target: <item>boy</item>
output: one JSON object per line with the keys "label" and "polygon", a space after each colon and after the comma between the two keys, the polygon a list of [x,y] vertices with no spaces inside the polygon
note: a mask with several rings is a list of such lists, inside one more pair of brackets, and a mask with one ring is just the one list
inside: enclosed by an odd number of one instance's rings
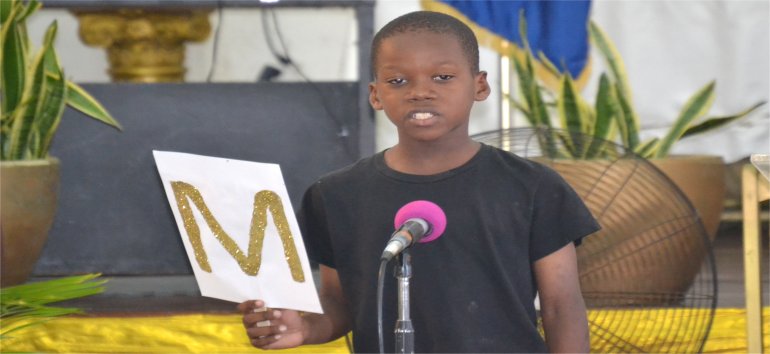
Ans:
{"label": "boy", "polygon": [[[398,131],[399,142],[393,147],[326,176],[308,189],[298,216],[310,257],[319,264],[321,279],[319,292],[325,313],[300,315],[297,311],[272,309],[256,312],[267,305],[259,300],[240,303],[244,325],[253,345],[267,350],[331,341],[352,330],[355,352],[378,352],[376,281],[380,255],[393,230],[393,216],[399,208],[410,201],[421,199],[437,203],[446,213],[447,229],[438,240],[411,248],[413,272],[411,282],[411,315],[415,331],[415,352],[588,352],[589,346],[585,307],[579,288],[574,243],[599,228],[574,191],[552,170],[472,140],[467,133],[472,103],[486,99],[490,91],[485,72],[478,69],[478,43],[469,28],[451,16],[422,10],[394,19],[376,34],[372,46],[372,66],[375,78],[370,85],[370,102],[375,109],[384,111]],[[384,296],[385,352],[394,352],[393,327],[396,315],[396,285],[392,276],[387,276]],[[534,297],[539,291],[545,339],[538,334]]]}

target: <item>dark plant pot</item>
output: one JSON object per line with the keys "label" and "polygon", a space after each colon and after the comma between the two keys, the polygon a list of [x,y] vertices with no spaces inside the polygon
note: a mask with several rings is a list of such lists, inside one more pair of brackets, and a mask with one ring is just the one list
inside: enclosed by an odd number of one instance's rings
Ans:
{"label": "dark plant pot", "polygon": [[4,287],[24,283],[31,274],[44,246],[55,215],[60,174],[59,169],[59,161],[56,157],[42,160],[20,161],[0,161],[0,235],[1,269],[0,286]]}

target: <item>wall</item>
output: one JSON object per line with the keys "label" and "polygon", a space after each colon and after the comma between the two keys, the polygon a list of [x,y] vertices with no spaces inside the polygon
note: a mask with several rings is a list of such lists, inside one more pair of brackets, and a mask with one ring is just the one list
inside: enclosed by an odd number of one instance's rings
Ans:
{"label": "wall", "polygon": [[[734,113],[770,96],[768,64],[770,60],[770,3],[762,0],[731,1],[727,0],[661,1],[605,1],[593,2],[592,17],[613,39],[626,63],[638,111],[643,120],[642,137],[661,136],[689,96],[711,79],[717,79],[716,99],[711,113],[718,116]],[[294,59],[312,81],[357,80],[357,56],[356,21],[352,10],[344,8],[304,9],[280,8],[275,11],[289,51]],[[217,12],[210,15],[214,28],[219,27],[219,41],[211,82],[253,82],[264,65],[280,66],[267,49],[260,9],[227,8],[222,11],[221,24]],[[752,153],[770,151],[770,109],[766,106],[750,117],[719,131],[679,142],[673,152],[719,154],[730,163]],[[76,81],[107,82],[105,53],[101,50],[86,47],[77,39],[77,25],[72,15],[61,9],[48,9],[31,19],[30,31],[33,38],[41,38],[45,26],[53,19],[59,19],[60,30],[57,44],[67,75]],[[213,39],[204,43],[190,45],[187,52],[188,82],[206,81],[212,68]],[[485,102],[477,105],[472,112],[471,133],[499,128],[499,89]],[[418,0],[382,0],[377,3],[375,14],[375,29],[396,16],[419,8]],[[376,150],[382,149],[396,142],[395,131],[382,114],[376,116]],[[492,87],[499,87],[498,57],[489,50],[482,49],[481,67],[488,71]],[[297,81],[301,78],[290,68],[284,68],[278,81]],[[603,69],[600,60],[593,60],[593,82]],[[594,86],[589,85],[584,92],[588,98],[593,97]]]}

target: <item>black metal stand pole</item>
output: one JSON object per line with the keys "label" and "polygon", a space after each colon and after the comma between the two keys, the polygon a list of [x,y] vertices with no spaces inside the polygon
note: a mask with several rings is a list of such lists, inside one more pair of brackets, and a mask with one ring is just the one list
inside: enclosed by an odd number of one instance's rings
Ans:
{"label": "black metal stand pole", "polygon": [[409,284],[411,276],[411,257],[408,250],[404,250],[398,257],[399,263],[396,270],[395,275],[398,280],[398,319],[396,323],[394,334],[395,334],[395,347],[396,353],[409,354],[414,353],[414,331],[410,317],[409,288]]}

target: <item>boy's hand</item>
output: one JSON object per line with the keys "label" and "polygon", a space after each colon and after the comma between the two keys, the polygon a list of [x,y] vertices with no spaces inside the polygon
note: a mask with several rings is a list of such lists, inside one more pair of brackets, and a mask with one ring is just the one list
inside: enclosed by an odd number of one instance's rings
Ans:
{"label": "boy's hand", "polygon": [[254,346],[261,349],[279,349],[295,347],[304,344],[303,320],[298,311],[294,310],[266,308],[263,300],[250,300],[239,304],[237,308],[243,315],[243,323],[251,343]]}

